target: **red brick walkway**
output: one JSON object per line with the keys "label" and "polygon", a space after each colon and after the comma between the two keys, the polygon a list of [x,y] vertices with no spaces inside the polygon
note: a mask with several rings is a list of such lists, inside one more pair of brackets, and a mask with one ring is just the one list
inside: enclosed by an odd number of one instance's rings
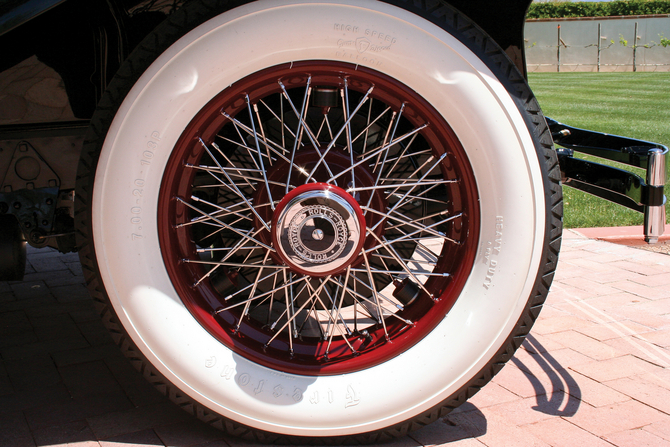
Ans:
{"label": "red brick walkway", "polygon": [[658,238],[658,242],[654,244],[648,244],[644,241],[643,230],[643,226],[633,226],[600,228],[586,228],[573,230],[574,232],[592,239],[601,240],[623,245],[640,248],[649,251],[660,253],[670,254],[670,225],[668,225],[665,234]]}
{"label": "red brick walkway", "polygon": [[[566,231],[556,278],[541,317],[521,350],[493,381],[459,410],[440,421],[388,445],[513,446],[670,446],[670,256],[588,238],[573,231]],[[83,447],[180,446],[241,446],[247,443],[225,436],[176,408],[141,378],[118,352],[96,316],[83,283],[77,255],[30,250],[29,271],[23,283],[0,283],[0,447],[65,446]]]}

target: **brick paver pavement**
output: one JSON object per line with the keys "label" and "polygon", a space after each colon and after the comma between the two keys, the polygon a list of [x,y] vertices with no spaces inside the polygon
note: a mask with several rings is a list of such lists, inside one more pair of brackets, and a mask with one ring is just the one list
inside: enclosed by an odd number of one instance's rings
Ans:
{"label": "brick paver pavement", "polygon": [[[670,256],[585,238],[567,230],[556,278],[543,312],[523,347],[494,380],[466,404],[445,419],[387,445],[398,446],[441,445],[460,446],[670,446]],[[249,445],[243,441],[228,437],[178,409],[140,377],[117,351],[96,315],[85,288],[76,254],[30,250],[25,281],[18,283],[0,283],[0,447],[56,446],[63,445],[82,447],[175,446],[209,447]]]}

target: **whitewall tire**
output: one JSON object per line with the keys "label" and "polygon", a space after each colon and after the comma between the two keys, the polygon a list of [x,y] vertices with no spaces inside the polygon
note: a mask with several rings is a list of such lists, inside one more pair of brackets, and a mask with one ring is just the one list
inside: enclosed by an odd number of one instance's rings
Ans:
{"label": "whitewall tire", "polygon": [[266,0],[230,8],[225,1],[193,3],[150,36],[119,73],[93,121],[93,133],[81,158],[77,196],[80,253],[91,291],[111,332],[138,368],[172,399],[204,420],[229,431],[269,441],[278,436],[367,441],[400,434],[447,413],[491,379],[526,336],[548,291],[560,243],[560,191],[557,166],[546,124],[526,84],[502,53],[478,28],[469,28],[480,40],[420,16],[425,13],[374,0]]}

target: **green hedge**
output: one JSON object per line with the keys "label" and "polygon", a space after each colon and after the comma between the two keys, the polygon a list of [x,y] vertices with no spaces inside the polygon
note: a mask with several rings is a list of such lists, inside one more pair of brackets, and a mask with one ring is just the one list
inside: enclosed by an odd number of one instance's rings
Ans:
{"label": "green hedge", "polygon": [[554,18],[577,17],[597,17],[639,15],[664,14],[670,14],[670,0],[617,0],[609,2],[579,2],[559,1],[533,2],[530,7],[527,18]]}

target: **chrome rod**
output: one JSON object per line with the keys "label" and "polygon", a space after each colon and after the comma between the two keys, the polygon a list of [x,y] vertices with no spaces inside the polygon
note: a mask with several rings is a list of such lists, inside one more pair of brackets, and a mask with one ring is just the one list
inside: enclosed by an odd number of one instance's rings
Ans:
{"label": "chrome rod", "polygon": [[[258,155],[263,178],[268,196],[271,208],[274,211],[275,208],[273,203],[272,194],[267,180],[266,171],[263,160],[263,155],[261,151],[259,138],[256,129],[254,117],[249,97],[248,95],[245,95],[246,102],[250,120],[256,148]],[[262,138],[266,141],[264,133],[262,126],[262,123],[258,123],[261,126]],[[257,114],[258,110],[257,105],[254,105],[254,108]],[[269,148],[268,151],[268,158],[270,158],[269,153]],[[268,147],[267,142],[266,143],[265,142],[266,148]],[[260,122],[260,115],[258,118]]]}
{"label": "chrome rod", "polygon": [[[432,167],[421,177],[417,183],[417,185],[421,185],[424,180],[441,161],[445,158],[447,154],[445,153],[437,160],[436,160]],[[413,186],[407,191],[389,211],[392,212],[402,204],[404,200],[417,186]],[[369,230],[372,232],[384,221],[379,221]]]}
{"label": "chrome rod", "polygon": [[[644,227],[645,241],[650,244],[657,243],[660,236],[664,235],[666,216],[666,199],[663,204],[655,206],[645,206],[644,211]],[[666,179],[666,156],[668,149],[650,149],[648,153],[647,185],[650,187],[664,187]]]}
{"label": "chrome rod", "polygon": [[[198,138],[201,144],[210,156],[215,162],[219,168],[221,168],[222,172],[227,179],[230,184],[234,189],[234,192],[246,203],[249,208],[256,216],[266,229],[270,232],[270,227],[249,202],[245,195],[241,192],[237,186],[232,180],[227,173],[222,167],[216,158],[214,157],[209,148],[201,138]],[[198,211],[204,214],[208,214],[201,211],[196,209]]]}
{"label": "chrome rod", "polygon": [[420,131],[428,125],[423,125],[417,128],[393,141],[387,145],[382,145],[381,147],[377,148],[366,154],[362,154],[363,158],[358,162],[351,166],[345,169],[336,175],[327,180],[327,184],[331,182],[350,171],[381,152],[382,151],[387,150],[393,145],[398,143]]}
{"label": "chrome rod", "polygon": [[[325,157],[330,150],[336,145],[336,141],[349,124],[351,120],[357,113],[360,108],[367,100],[369,96],[372,92],[375,86],[371,86],[366,93],[352,113],[345,122],[341,129],[337,133],[326,148],[323,153],[320,153],[320,157],[319,159],[310,172],[306,181],[310,180],[318,167],[324,161]],[[333,177],[333,173],[328,169],[331,180]],[[327,163],[323,164],[327,167]],[[315,147],[319,147],[316,144]]]}
{"label": "chrome rod", "polygon": [[276,251],[272,247],[265,244],[245,234],[240,230],[231,226],[226,223],[207,213],[189,204],[189,203],[178,197],[177,196],[177,200],[193,210],[211,218],[212,220],[226,228],[236,233],[244,238],[257,244],[262,246],[262,247],[272,251]]}
{"label": "chrome rod", "polygon": [[[294,137],[294,145],[291,154],[288,171],[288,176],[286,184],[286,194],[288,194],[291,181],[291,175],[294,165],[294,158],[298,147],[301,143],[299,136],[301,137],[302,133],[301,129],[303,125],[304,121],[303,115],[305,114],[307,109],[306,106],[309,95],[311,80],[311,75],[307,80],[306,87],[300,114],[299,117],[298,128]],[[284,92],[289,103],[296,114],[298,114],[284,87],[280,81],[279,84]],[[285,96],[279,96],[282,98]]]}

